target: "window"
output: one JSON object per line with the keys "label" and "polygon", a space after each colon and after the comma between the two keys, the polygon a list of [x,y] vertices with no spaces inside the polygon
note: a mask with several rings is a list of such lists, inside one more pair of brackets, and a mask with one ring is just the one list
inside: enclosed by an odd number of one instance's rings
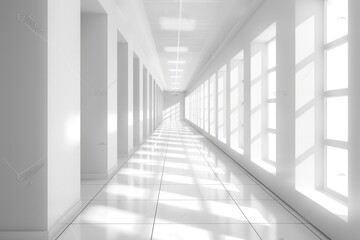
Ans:
{"label": "window", "polygon": [[[296,49],[295,116],[295,161],[296,167],[295,184],[297,190],[338,217],[347,221],[348,215],[347,197],[348,193],[348,57],[347,0],[324,0],[322,5],[317,1],[308,1],[306,9],[301,7],[302,2],[296,10]],[[319,18],[324,12],[324,24],[319,23]],[[319,26],[324,26],[323,32],[317,30]]]}
{"label": "window", "polygon": [[204,83],[204,109],[205,107],[204,114],[205,123],[204,130],[207,132],[209,132],[209,80],[206,80]]}
{"label": "window", "polygon": [[234,150],[242,154],[244,153],[244,54],[242,50],[238,55],[237,55],[231,60],[230,81],[230,147]]}
{"label": "window", "polygon": [[200,87],[197,87],[196,91],[197,97],[197,103],[196,101],[197,107],[197,113],[196,111],[197,117],[197,126],[200,127],[201,127],[201,108],[200,110],[201,103],[201,94]]}
{"label": "window", "polygon": [[204,129],[204,121],[205,123],[204,114],[204,109],[205,111],[204,106],[204,83],[202,83],[199,88],[200,92],[200,112],[199,110],[200,116],[200,128]]}
{"label": "window", "polygon": [[273,162],[276,162],[276,37],[267,43],[268,64],[267,77],[266,87],[267,89],[267,109],[266,107],[267,113],[267,139],[266,160]]}
{"label": "window", "polygon": [[191,120],[189,119],[190,113],[190,107],[189,96],[186,96],[185,99],[185,119],[187,120]]}
{"label": "window", "polygon": [[263,31],[252,43],[251,48],[251,104],[251,160],[255,163],[269,172],[275,174],[276,172],[276,88],[276,67],[277,63],[276,56],[276,22]]}
{"label": "window", "polygon": [[209,89],[210,87],[210,94],[209,98],[210,104],[210,110],[209,108],[210,114],[210,134],[215,137],[216,137],[216,97],[216,78],[215,74],[210,78],[209,82],[210,84]]}
{"label": "window", "polygon": [[218,119],[217,123],[218,127],[218,138],[221,142],[226,143],[226,118],[227,120],[226,111],[226,84],[227,78],[226,80],[227,68],[225,64],[218,72],[218,81],[217,96],[218,96],[217,100],[217,104],[218,116],[217,114]]}
{"label": "window", "polygon": [[343,199],[348,196],[348,0],[325,0],[325,36],[324,55],[325,69],[324,73],[325,77],[324,86],[324,113],[325,129],[324,128],[325,137],[324,143],[325,190]]}

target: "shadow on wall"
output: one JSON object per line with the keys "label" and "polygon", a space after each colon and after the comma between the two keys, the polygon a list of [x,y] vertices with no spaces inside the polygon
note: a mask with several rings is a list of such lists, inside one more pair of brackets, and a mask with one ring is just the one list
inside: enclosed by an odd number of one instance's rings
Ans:
{"label": "shadow on wall", "polygon": [[169,122],[175,121],[179,121],[180,119],[180,103],[177,103],[169,107],[164,110],[163,111],[163,121],[171,121]]}

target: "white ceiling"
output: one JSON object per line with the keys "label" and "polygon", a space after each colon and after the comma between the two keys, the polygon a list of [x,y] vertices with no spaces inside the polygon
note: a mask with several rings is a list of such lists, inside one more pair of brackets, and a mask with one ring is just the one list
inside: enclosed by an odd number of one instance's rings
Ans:
{"label": "white ceiling", "polygon": [[[145,8],[160,59],[166,83],[165,90],[170,91],[184,91],[189,84],[189,81],[193,81],[201,71],[225,39],[230,33],[235,35],[247,19],[263,0],[182,0],[181,22],[180,20],[180,0],[143,0]],[[184,64],[171,64],[167,62],[178,59],[185,62]],[[177,65],[179,69],[184,71],[170,71],[170,69],[177,69]],[[178,80],[175,76],[181,77]]]}

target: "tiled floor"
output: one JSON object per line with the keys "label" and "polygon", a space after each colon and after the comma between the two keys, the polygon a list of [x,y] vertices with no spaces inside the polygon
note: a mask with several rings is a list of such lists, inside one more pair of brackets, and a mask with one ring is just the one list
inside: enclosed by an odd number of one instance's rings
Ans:
{"label": "tiled floor", "polygon": [[260,239],[273,240],[312,240],[325,239],[298,216],[284,207],[284,203],[280,204],[280,200],[272,197],[265,188],[250,176],[222,152],[187,125],[179,122],[174,122],[163,124],[120,169],[112,178],[107,181],[96,180],[83,182],[82,189],[83,209],[58,239],[63,240],[119,239],[124,240],[236,240],[256,240]]}

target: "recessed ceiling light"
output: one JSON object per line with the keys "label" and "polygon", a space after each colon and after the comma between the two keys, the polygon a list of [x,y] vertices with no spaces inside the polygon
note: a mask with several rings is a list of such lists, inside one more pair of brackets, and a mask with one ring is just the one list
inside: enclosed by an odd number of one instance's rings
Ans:
{"label": "recessed ceiling light", "polygon": [[169,60],[168,63],[171,64],[184,64],[187,62],[183,60],[176,61],[178,60]]}
{"label": "recessed ceiling light", "polygon": [[170,72],[182,72],[185,70],[181,69],[169,69]]}
{"label": "recessed ceiling light", "polygon": [[174,78],[177,79],[175,78],[179,79],[183,77],[181,76],[170,76],[170,78]]}
{"label": "recessed ceiling light", "polygon": [[167,47],[164,48],[165,52],[188,52],[189,50],[189,48],[187,47],[178,47],[180,48],[176,47],[169,47],[171,46]]}
{"label": "recessed ceiling light", "polygon": [[[159,20],[161,27],[162,30],[171,31],[178,31],[179,29],[179,19],[177,18],[169,18],[163,17]],[[195,19],[191,19],[185,18],[187,19],[182,19],[182,22],[180,28],[181,31],[194,31],[196,26],[196,21]]]}

